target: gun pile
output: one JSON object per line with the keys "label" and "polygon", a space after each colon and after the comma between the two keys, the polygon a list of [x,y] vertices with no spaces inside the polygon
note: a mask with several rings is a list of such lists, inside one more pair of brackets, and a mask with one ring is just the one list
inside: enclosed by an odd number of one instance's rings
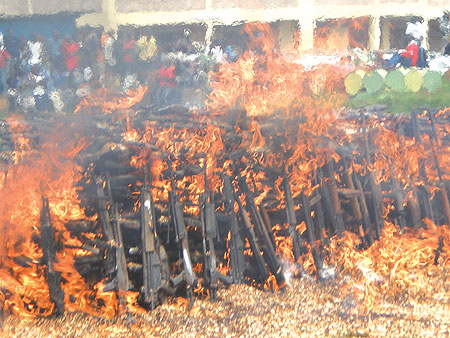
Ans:
{"label": "gun pile", "polygon": [[[438,224],[450,224],[448,157],[444,156],[450,144],[449,115],[447,111],[424,111],[395,116],[363,110],[346,114],[335,121],[334,133],[315,135],[308,131],[304,117],[268,117],[206,120],[205,116],[195,116],[178,107],[170,107],[156,112],[140,111],[126,118],[109,115],[90,117],[90,124],[81,129],[92,138],[77,157],[84,169],[83,179],[78,183],[80,202],[90,219],[69,222],[65,226],[72,236],[84,244],[78,247],[84,254],[75,257],[75,267],[90,284],[103,281],[103,292],[115,291],[119,306],[126,307],[126,292],[135,291],[140,306],[153,309],[175,295],[193,298],[194,294],[207,295],[214,301],[219,284],[246,283],[273,290],[283,288],[291,275],[313,274],[319,279],[330,278],[329,242],[332,237],[341,238],[346,231],[360,236],[360,249],[370,247],[381,235],[387,221],[404,229],[426,227],[429,221]],[[55,268],[55,251],[70,247],[54,237],[48,201],[43,197],[41,216],[42,261],[55,312],[62,313],[64,309],[63,279]],[[418,163],[401,163],[401,156],[408,156],[402,148],[386,150],[386,140],[417,152]],[[314,146],[298,150],[293,146],[300,142]]]}

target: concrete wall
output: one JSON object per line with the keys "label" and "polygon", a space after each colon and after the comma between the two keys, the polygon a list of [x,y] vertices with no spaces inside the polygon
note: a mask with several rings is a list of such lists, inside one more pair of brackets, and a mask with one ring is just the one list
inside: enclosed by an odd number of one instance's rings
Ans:
{"label": "concrete wall", "polygon": [[380,18],[386,16],[403,16],[416,15],[428,20],[441,16],[444,9],[450,9],[450,0],[0,0],[0,15],[4,17],[29,15],[34,14],[51,14],[70,11],[81,13],[76,25],[102,26],[106,29],[116,30],[120,25],[138,25],[145,26],[167,24],[178,24],[200,22],[207,25],[207,42],[211,37],[216,25],[228,25],[239,22],[248,21],[256,21],[271,22],[279,20],[294,20],[299,22],[302,38],[302,49],[309,49],[313,47],[315,21],[336,18],[345,18],[365,16],[371,17],[370,32],[370,48],[379,48],[383,43],[381,39],[381,32],[384,28],[380,22]]}
{"label": "concrete wall", "polygon": [[4,18],[18,16],[24,16],[37,14],[38,15],[48,15],[69,12],[85,13],[90,12],[102,12],[102,0],[0,0],[0,17]]}

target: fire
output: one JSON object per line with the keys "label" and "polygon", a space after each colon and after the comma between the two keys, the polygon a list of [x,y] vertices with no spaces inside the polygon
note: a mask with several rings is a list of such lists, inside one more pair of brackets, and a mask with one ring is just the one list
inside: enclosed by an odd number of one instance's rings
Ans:
{"label": "fire", "polygon": [[358,17],[360,18],[344,19],[335,19],[329,20],[319,25],[315,32],[314,47],[319,50],[328,52],[339,51],[344,51],[350,48],[359,48],[363,49],[367,47],[361,42],[363,35],[367,29],[368,23],[368,17]]}
{"label": "fire", "polygon": [[142,100],[148,89],[147,87],[142,85],[135,89],[129,89],[125,95],[121,95],[118,93],[112,93],[106,89],[99,89],[83,99],[78,105],[75,109],[74,114],[80,113],[83,109],[83,112],[90,111],[94,109],[92,108],[97,108],[104,113],[109,114],[118,109],[126,110]]}
{"label": "fire", "polygon": [[[341,267],[341,275],[351,276],[342,289],[363,302],[366,307],[375,306],[378,293],[392,296],[405,291],[413,293],[428,292],[427,276],[448,268],[450,239],[448,226],[435,224],[427,218],[417,220],[424,225],[399,226],[391,215],[399,209],[416,204],[421,192],[427,188],[432,197],[444,192],[444,182],[450,178],[449,146],[442,141],[450,134],[450,126],[440,123],[435,126],[435,135],[425,133],[421,139],[396,130],[402,119],[380,119],[376,116],[360,119],[344,119],[338,109],[346,99],[342,80],[348,69],[341,65],[323,66],[306,71],[293,57],[281,54],[268,25],[248,24],[242,32],[248,40],[248,48],[236,62],[220,64],[211,81],[212,90],[207,101],[208,114],[189,113],[160,123],[150,121],[135,123],[131,109],[148,91],[143,85],[122,95],[103,89],[85,98],[75,110],[81,122],[86,115],[102,111],[105,122],[118,122],[117,142],[114,146],[132,152],[125,165],[151,176],[150,194],[157,206],[166,206],[170,196],[176,195],[183,206],[182,214],[198,222],[203,200],[210,191],[215,213],[223,213],[225,208],[219,197],[223,196],[223,172],[231,176],[233,192],[240,201],[230,207],[237,214],[254,203],[256,210],[243,211],[241,218],[250,215],[247,232],[259,230],[257,244],[266,233],[266,241],[259,252],[257,245],[252,246],[248,238],[242,239],[245,259],[254,263],[258,256],[267,257],[271,246],[284,270],[296,274],[307,273],[320,277],[321,259],[327,265]],[[36,144],[22,135],[33,127],[14,119],[10,121],[15,143],[14,164],[0,174],[0,195],[3,202],[0,206],[0,302],[8,310],[23,315],[50,315],[54,310],[41,261],[43,254],[39,239],[42,196],[48,198],[51,222],[54,228],[57,246],[54,269],[61,273],[66,309],[111,315],[120,310],[119,298],[124,298],[129,308],[138,311],[138,294],[136,290],[118,293],[106,291],[108,280],[86,281],[75,268],[76,257],[89,255],[82,242],[65,229],[67,224],[80,219],[95,221],[97,216],[87,217],[79,199],[76,183],[88,178],[79,163],[82,152],[94,142],[92,135],[84,135],[82,125],[76,125],[70,134],[66,128],[55,125],[51,132],[39,131],[40,143]],[[245,275],[248,282],[275,289],[283,288],[285,282],[265,259],[261,270],[269,266],[262,282]],[[216,270],[225,275],[231,271],[231,232],[226,228],[226,251],[217,260]],[[378,215],[381,225],[379,238],[369,240],[374,231],[364,228],[363,215],[372,227]],[[380,194],[380,201],[367,193],[372,180],[376,187],[390,185],[390,190]],[[200,278],[191,284],[196,294],[207,295],[211,292]],[[342,218],[343,211],[351,208],[360,205],[359,219]],[[287,181],[291,191],[290,204],[295,221],[282,214],[288,207],[287,189],[282,183]],[[134,212],[142,208],[139,191],[131,191]],[[204,272],[206,264],[195,261],[191,270],[199,275]],[[169,274],[179,270],[181,263],[171,261]],[[186,230],[199,236],[200,228],[193,223]],[[301,241],[298,255],[292,233],[299,235]],[[367,21],[354,22],[353,31],[360,31]],[[449,111],[445,109],[435,114],[436,118],[448,117]],[[259,212],[262,216],[263,230],[255,227]],[[345,231],[340,235],[337,223],[340,216]],[[86,233],[85,237],[93,241],[104,237]],[[169,223],[171,217],[161,211],[160,217]],[[135,186],[142,187],[146,180],[141,178]],[[367,150],[369,139],[376,152]],[[329,191],[329,201],[325,199],[324,189]],[[245,194],[240,184],[249,185]],[[177,304],[186,304],[186,300],[176,299]],[[357,186],[349,187],[346,178]],[[403,193],[400,199],[391,196]]]}
{"label": "fire", "polygon": [[448,267],[449,262],[448,251],[450,243],[450,229],[446,226],[437,226],[428,222],[427,229],[411,230],[406,233],[402,232],[398,227],[390,223],[386,223],[380,240],[364,251],[360,251],[356,249],[359,239],[355,234],[346,233],[344,241],[333,239],[331,246],[336,255],[336,263],[344,268],[344,274],[349,274],[353,277],[347,284],[347,292],[351,293],[361,300],[367,308],[375,306],[377,297],[381,294],[389,296],[393,298],[406,290],[411,294],[429,293],[432,288],[428,280],[429,275],[434,275],[437,271],[441,272]]}
{"label": "fire", "polygon": [[[15,164],[8,169],[0,194],[2,201],[2,212],[0,218],[2,237],[2,249],[0,253],[0,281],[5,308],[14,313],[25,316],[48,315],[54,311],[54,305],[49,298],[49,292],[43,271],[41,259],[42,251],[40,244],[40,212],[42,205],[41,197],[46,196],[49,201],[49,208],[57,242],[69,246],[62,251],[57,249],[54,269],[60,272],[64,282],[62,286],[64,292],[66,309],[71,310],[80,310],[90,313],[97,314],[99,309],[92,301],[103,298],[99,292],[97,299],[95,293],[75,268],[74,258],[81,250],[69,248],[70,246],[81,247],[82,243],[70,235],[65,226],[68,222],[80,219],[89,219],[81,208],[77,190],[73,184],[81,179],[81,167],[74,161],[79,151],[87,146],[86,140],[81,139],[73,143],[73,139],[63,133],[64,127],[55,126],[53,132],[40,135],[41,141],[39,145],[31,145],[30,141],[16,143],[16,155]],[[16,131],[19,126],[24,130],[29,127],[13,120],[11,124]],[[111,302],[105,298],[103,304],[110,308]],[[55,144],[54,139],[61,140]]]}
{"label": "fire", "polygon": [[[281,54],[274,52],[276,48],[266,27],[248,25],[243,31],[252,38],[251,48],[234,64],[223,63],[213,77],[213,88],[208,101],[210,111],[225,111],[237,105],[245,111],[249,120],[249,128],[252,132],[248,142],[250,151],[257,153],[247,165],[252,166],[259,165],[265,168],[277,167],[275,163],[285,162],[288,166],[288,173],[295,199],[302,191],[310,197],[319,186],[314,183],[319,169],[329,162],[340,163],[342,157],[331,149],[334,142],[341,144],[354,141],[353,136],[346,132],[347,127],[330,111],[334,108],[315,95],[331,98],[330,102],[341,102],[339,83],[343,73],[338,67],[322,67],[309,72],[283,58]],[[344,238],[333,238],[333,242],[327,250],[331,250],[330,257],[337,257],[332,263],[343,267],[349,273],[365,277],[363,298],[367,304],[372,304],[379,291],[392,295],[396,292],[410,288],[416,292],[422,289],[428,272],[420,270],[435,271],[436,247],[445,252],[448,228],[444,226],[438,227],[430,223],[421,233],[402,233],[394,224],[385,220],[381,239],[362,252],[358,249],[360,237],[347,231]],[[417,194],[418,190],[425,186],[429,188],[432,198],[438,190],[439,176],[442,181],[448,179],[448,169],[438,173],[438,167],[449,168],[448,146],[443,146],[441,141],[449,132],[448,124],[435,125],[437,138],[433,139],[429,134],[425,134],[420,142],[412,137],[398,133],[395,129],[400,120],[379,120],[370,117],[365,123],[370,127],[373,143],[377,151],[368,157],[363,164],[352,161],[350,169],[365,177],[370,170],[377,185],[384,183],[389,184],[395,179],[399,181],[399,187],[406,192],[404,205]],[[266,154],[266,149],[274,148],[273,141],[262,135],[259,117],[281,112],[285,113],[289,121],[284,126],[284,135],[273,131],[272,135],[283,136],[282,145],[284,156],[280,154]],[[278,235],[284,225],[278,225],[274,229],[277,251],[282,258],[293,261],[291,237]],[[260,188],[255,190],[261,193],[258,205],[262,202],[269,192],[264,183],[264,175],[245,169]],[[345,24],[357,33],[367,24],[367,17]],[[305,270],[314,270],[314,263],[309,244],[307,254],[302,264]],[[385,198],[380,216],[386,219],[394,206]],[[302,128],[296,128],[290,119],[297,117],[302,119]],[[365,149],[355,148],[353,156],[364,157]],[[428,183],[420,176],[421,164],[428,174]],[[437,263],[442,270],[446,256],[441,254]],[[341,185],[341,177],[335,172],[334,179]],[[358,130],[360,122],[354,121],[352,129]],[[448,110],[443,109],[436,117],[448,114]],[[297,84],[283,87],[280,82],[290,84],[292,80]],[[267,156],[274,156],[276,160],[266,161]],[[277,93],[283,93],[282,102],[277,97]],[[305,223],[297,232],[306,231]],[[313,209],[311,218],[317,217]],[[415,273],[408,271],[411,265]],[[311,79],[309,86],[303,84]]]}

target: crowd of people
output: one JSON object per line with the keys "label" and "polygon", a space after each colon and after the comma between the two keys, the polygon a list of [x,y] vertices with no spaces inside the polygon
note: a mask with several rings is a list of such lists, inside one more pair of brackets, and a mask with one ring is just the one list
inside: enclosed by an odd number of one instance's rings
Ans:
{"label": "crowd of people", "polygon": [[[214,41],[208,46],[193,40],[189,29],[170,38],[161,37],[159,41],[145,28],[133,28],[121,29],[117,32],[108,32],[98,28],[85,27],[77,30],[72,34],[62,34],[55,29],[49,37],[36,33],[31,33],[28,40],[23,36],[16,36],[12,29],[0,34],[0,99],[7,98],[9,112],[36,113],[50,111],[71,113],[80,100],[98,89],[105,88],[115,92],[125,92],[130,89],[143,85],[149,88],[147,96],[155,106],[163,106],[176,103],[191,106],[202,106],[209,90],[209,72],[225,59],[231,62],[235,61],[242,52],[237,44],[230,44],[225,41]],[[387,68],[406,67],[428,67],[434,70],[449,69],[450,65],[450,44],[446,47],[444,55],[429,59],[423,41],[427,32],[425,24],[420,21],[407,23],[406,36],[410,39],[407,48],[383,55],[383,66]],[[441,20],[441,29],[446,38],[450,33],[450,13],[446,13]]]}
{"label": "crowd of people", "polygon": [[[51,111],[62,112],[71,112],[82,98],[101,87],[124,92],[141,84],[148,86],[154,94],[152,98],[156,106],[180,102],[183,91],[187,89],[201,96],[206,90],[209,72],[223,56],[212,49],[205,52],[205,46],[192,41],[188,30],[173,40],[169,52],[161,52],[155,37],[144,31],[127,32],[123,31],[116,36],[113,32],[107,32],[96,29],[87,29],[76,31],[73,35],[67,34],[63,36],[56,30],[48,37],[35,33],[30,34],[30,38],[17,37],[10,28],[5,35],[0,32],[0,94],[9,98],[10,111],[37,112]],[[199,97],[198,104],[202,104]]]}

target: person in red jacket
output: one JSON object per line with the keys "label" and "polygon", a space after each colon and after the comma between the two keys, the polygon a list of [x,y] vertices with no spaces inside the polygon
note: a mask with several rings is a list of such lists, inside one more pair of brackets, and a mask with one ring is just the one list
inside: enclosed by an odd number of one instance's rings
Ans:
{"label": "person in red jacket", "polygon": [[418,57],[419,51],[419,47],[416,41],[414,40],[410,42],[406,48],[407,49],[400,54],[400,55],[411,60],[411,64],[414,68],[417,64]]}
{"label": "person in red jacket", "polygon": [[170,61],[166,60],[161,67],[157,70],[156,75],[159,86],[155,92],[157,101],[161,106],[177,102],[179,93],[177,89],[176,76],[176,68]]}
{"label": "person in red jacket", "polygon": [[132,63],[134,60],[134,55],[135,41],[134,36],[131,36],[129,34],[123,43],[122,48],[124,55],[123,61],[126,63]]}
{"label": "person in red jacket", "polygon": [[135,40],[134,35],[128,34],[127,34],[124,39],[122,44],[123,62],[123,68],[124,74],[122,75],[126,76],[129,73],[133,73],[134,71],[133,64],[134,66],[135,56],[135,51],[134,53],[135,45]]}
{"label": "person in red jacket", "polygon": [[175,83],[176,75],[176,69],[174,65],[169,65],[171,66],[162,65],[164,66],[161,66],[157,73],[157,76],[160,82],[160,87],[164,87],[167,86],[171,88],[175,88],[176,86],[176,81]]}
{"label": "person in red jacket", "polygon": [[78,45],[74,42],[69,34],[66,34],[65,38],[61,45],[61,52],[64,57],[64,59],[66,66],[67,70],[70,72],[78,66],[78,56],[77,54],[79,49]]}

